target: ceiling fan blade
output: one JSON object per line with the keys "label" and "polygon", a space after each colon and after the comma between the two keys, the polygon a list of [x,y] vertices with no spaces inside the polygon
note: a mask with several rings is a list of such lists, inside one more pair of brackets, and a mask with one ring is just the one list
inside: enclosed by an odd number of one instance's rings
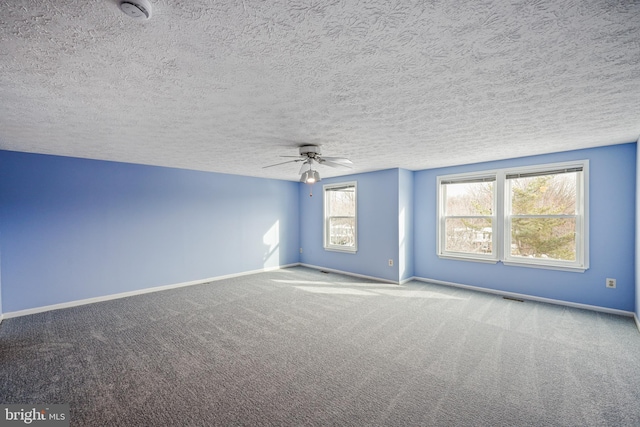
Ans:
{"label": "ceiling fan blade", "polygon": [[300,174],[302,174],[305,170],[308,167],[305,165],[309,164],[309,161],[304,161],[302,165],[301,166],[299,173]]}
{"label": "ceiling fan blade", "polygon": [[338,167],[351,168],[351,165],[349,164],[343,163],[339,163],[334,161],[326,160],[324,157],[322,160],[321,158],[320,164],[332,167]]}
{"label": "ceiling fan blade", "polygon": [[291,160],[283,162],[270,165],[266,166],[263,167],[263,169],[285,164],[290,163],[298,162],[304,160],[302,159],[299,159],[295,160]]}
{"label": "ceiling fan blade", "polygon": [[345,164],[346,165],[350,165],[354,163],[350,160],[346,158],[336,157],[322,157],[323,160],[332,162],[337,163]]}

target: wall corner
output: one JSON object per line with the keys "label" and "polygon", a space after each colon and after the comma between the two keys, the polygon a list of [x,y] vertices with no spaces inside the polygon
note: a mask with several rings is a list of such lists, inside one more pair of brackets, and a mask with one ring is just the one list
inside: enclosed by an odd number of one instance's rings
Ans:
{"label": "wall corner", "polygon": [[398,169],[398,245],[399,261],[398,282],[403,283],[414,276],[414,194],[413,188],[414,186],[414,172],[404,169]]}

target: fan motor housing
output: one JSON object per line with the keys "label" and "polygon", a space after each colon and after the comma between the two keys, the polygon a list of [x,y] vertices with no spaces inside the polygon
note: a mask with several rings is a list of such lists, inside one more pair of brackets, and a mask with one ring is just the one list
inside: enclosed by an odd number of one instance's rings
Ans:
{"label": "fan motor housing", "polygon": [[299,151],[300,155],[305,155],[311,157],[315,155],[321,155],[321,151],[319,146],[312,145],[308,145],[306,146],[300,146]]}

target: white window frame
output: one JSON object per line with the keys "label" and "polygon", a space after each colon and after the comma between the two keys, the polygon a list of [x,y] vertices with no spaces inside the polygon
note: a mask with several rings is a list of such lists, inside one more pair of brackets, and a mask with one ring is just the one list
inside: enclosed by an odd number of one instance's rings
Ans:
{"label": "white window frame", "polygon": [[[358,244],[358,235],[357,192],[357,181],[350,181],[352,182],[347,182],[323,185],[323,237],[323,246],[325,250],[352,253],[356,253]],[[354,242],[353,246],[335,245],[330,244],[330,229],[329,224],[330,220],[329,213],[329,205],[327,201],[327,195],[329,191],[334,191],[341,188],[347,188],[352,186],[354,190]]]}
{"label": "white window frame", "polygon": [[[581,161],[557,163],[515,168],[504,171],[504,192],[505,196],[504,211],[504,257],[503,264],[509,265],[583,272],[589,268],[588,207],[588,189],[589,163],[587,159]],[[582,171],[578,178],[576,184],[576,212],[572,215],[548,215],[544,217],[567,218],[574,217],[576,221],[576,234],[575,238],[576,258],[573,262],[569,261],[511,256],[509,248],[511,244],[511,226],[512,218],[518,215],[511,215],[511,186],[510,181],[507,177],[511,175],[523,175],[557,171],[561,173],[572,170],[580,167]]]}
{"label": "white window frame", "polygon": [[[437,181],[438,189],[438,214],[439,218],[438,233],[438,255],[442,258],[465,259],[471,261],[485,262],[494,263],[498,262],[498,241],[497,237],[499,232],[497,225],[497,182],[495,171],[484,171],[477,173],[468,173],[443,176],[439,176]],[[475,253],[450,251],[446,250],[446,220],[449,218],[491,218],[492,226],[492,253],[488,254],[479,254]],[[467,215],[461,216],[447,215],[446,208],[446,191],[443,190],[446,184],[454,183],[489,182],[494,181],[494,189],[492,211],[492,216],[484,215],[477,216]]]}
{"label": "white window frame", "polygon": [[[589,268],[589,161],[585,159],[576,161],[526,166],[521,167],[461,174],[437,176],[438,210],[437,239],[437,252],[439,257],[470,261],[487,262],[501,262],[506,265],[578,272],[583,272]],[[576,212],[574,216],[576,220],[576,261],[567,261],[537,258],[530,258],[511,256],[510,252],[511,238],[511,201],[510,184],[506,176],[520,174],[534,174],[542,172],[568,170],[566,169],[582,168],[582,173],[578,180],[576,188]],[[444,209],[445,197],[442,182],[462,182],[476,178],[488,177],[492,175],[496,177],[494,201],[495,206],[492,238],[493,238],[494,257],[489,257],[482,254],[445,252],[445,225],[446,213]]]}

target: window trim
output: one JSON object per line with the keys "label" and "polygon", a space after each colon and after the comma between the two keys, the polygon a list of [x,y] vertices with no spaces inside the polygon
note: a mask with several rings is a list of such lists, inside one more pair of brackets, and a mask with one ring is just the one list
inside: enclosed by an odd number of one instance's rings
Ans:
{"label": "window trim", "polygon": [[[504,192],[505,196],[504,207],[504,221],[503,225],[504,233],[503,247],[505,251],[502,262],[506,265],[549,269],[567,271],[585,272],[589,267],[589,237],[588,233],[589,227],[588,212],[589,203],[588,199],[589,173],[589,160],[584,160],[511,168],[504,171]],[[509,175],[538,175],[542,172],[552,172],[548,174],[556,174],[572,170],[570,169],[582,168],[582,177],[577,180],[576,187],[576,236],[575,240],[576,246],[576,260],[572,262],[547,259],[517,257],[511,256],[507,249],[511,244],[511,238],[510,234],[512,217],[510,213],[511,206],[510,193],[510,187],[507,181]]]}
{"label": "window trim", "polygon": [[494,193],[492,211],[494,215],[488,216],[457,216],[467,218],[473,217],[486,218],[491,218],[492,224],[492,236],[496,236],[499,233],[497,217],[497,186],[496,171],[481,171],[479,172],[465,173],[452,175],[438,176],[437,182],[438,188],[438,213],[437,246],[438,256],[442,258],[455,259],[461,259],[472,261],[490,263],[497,263],[499,252],[498,245],[495,244],[495,237],[492,238],[492,254],[485,255],[450,251],[447,251],[445,243],[446,235],[446,219],[453,217],[444,215],[446,206],[445,200],[446,194],[442,190],[444,185],[458,183],[487,182],[494,182]]}
{"label": "window trim", "polygon": [[[589,268],[589,159],[564,162],[543,164],[438,176],[437,185],[437,253],[440,258],[489,263],[501,262],[505,265],[577,272],[583,272]],[[510,255],[511,236],[510,189],[507,176],[518,174],[537,174],[541,172],[551,172],[582,167],[582,178],[578,180],[576,191],[576,261],[572,262],[534,258],[514,257]],[[479,254],[451,252],[444,250],[445,220],[443,183],[459,182],[491,176],[495,176],[496,181],[494,197],[494,206],[492,245],[494,249],[494,256],[489,257]]]}
{"label": "window trim", "polygon": [[[325,250],[347,253],[356,253],[358,249],[358,224],[357,181],[349,181],[340,183],[323,185],[323,246]],[[327,198],[327,191],[343,188],[347,188],[348,187],[354,187],[354,245],[350,247],[329,244],[330,240],[328,234],[330,230],[329,225],[328,207]]]}

